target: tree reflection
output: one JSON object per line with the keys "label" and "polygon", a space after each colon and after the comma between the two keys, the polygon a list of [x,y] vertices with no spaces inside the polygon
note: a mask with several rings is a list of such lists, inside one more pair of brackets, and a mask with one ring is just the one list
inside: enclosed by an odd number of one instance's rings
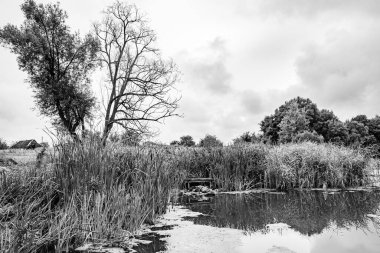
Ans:
{"label": "tree reflection", "polygon": [[[260,230],[264,232],[266,224],[283,222],[289,225],[294,229],[305,235],[309,235],[318,234],[333,224],[339,228],[347,228],[351,227],[367,229],[368,218],[367,214],[379,212],[380,197],[380,193],[372,192],[342,192],[331,194],[314,191],[307,191],[303,192],[293,191],[283,195],[266,193],[254,194],[242,194],[236,195],[222,194],[210,199],[208,203],[198,203],[184,204],[193,211],[200,212],[205,214],[194,218],[188,218],[199,224],[221,227],[227,227],[245,230],[247,232],[255,232]],[[186,199],[182,199],[182,203],[186,203]]]}

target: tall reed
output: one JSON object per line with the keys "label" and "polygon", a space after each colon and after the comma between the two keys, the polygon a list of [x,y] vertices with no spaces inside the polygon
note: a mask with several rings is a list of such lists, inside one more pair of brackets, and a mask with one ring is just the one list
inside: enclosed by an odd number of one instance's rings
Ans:
{"label": "tall reed", "polygon": [[189,176],[197,177],[199,176],[214,177],[218,187],[227,190],[242,190],[259,187],[282,189],[301,188],[337,187],[342,188],[353,186],[360,186],[369,182],[369,177],[375,170],[379,170],[379,160],[373,158],[364,150],[338,146],[331,144],[319,144],[307,142],[272,146],[261,144],[234,146],[210,149],[202,148],[195,148],[179,149],[177,159],[178,167],[186,171]]}
{"label": "tall reed", "polygon": [[242,190],[260,187],[281,189],[323,187],[339,187],[360,186],[369,182],[375,171],[379,172],[380,162],[362,150],[336,146],[329,144],[301,143],[276,146],[269,146],[261,144],[212,148],[156,147],[124,147],[118,144],[111,144],[104,148],[98,139],[87,139],[81,144],[70,142],[63,142],[55,146],[51,159],[45,160],[40,157],[35,165],[20,171],[0,172],[0,249],[5,252],[67,252],[71,249],[86,242],[123,242],[145,222],[151,223],[157,215],[164,212],[172,189],[178,187],[185,177],[213,177],[218,188],[225,190]]}
{"label": "tall reed", "polygon": [[60,252],[67,251],[86,242],[122,242],[145,222],[152,222],[157,215],[165,211],[170,195],[170,190],[177,187],[184,177],[177,168],[171,162],[166,151],[162,149],[135,147],[122,147],[118,145],[110,145],[104,148],[99,141],[93,139],[85,141],[81,144],[69,142],[56,146],[52,162],[47,168],[33,167],[21,172],[10,174],[1,174],[0,179],[0,219],[1,223],[0,238],[0,249],[13,252],[44,252],[55,251]]}

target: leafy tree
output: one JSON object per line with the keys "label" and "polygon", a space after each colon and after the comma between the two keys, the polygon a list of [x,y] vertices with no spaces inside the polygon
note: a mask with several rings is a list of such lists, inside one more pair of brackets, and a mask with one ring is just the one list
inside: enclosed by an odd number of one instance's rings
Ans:
{"label": "leafy tree", "polygon": [[319,135],[314,131],[312,132],[308,131],[304,131],[297,134],[296,135],[293,139],[293,141],[298,143],[301,142],[306,142],[306,141],[318,143],[323,143],[324,141],[324,140],[323,136]]}
{"label": "leafy tree", "polygon": [[375,144],[377,142],[376,137],[369,133],[369,128],[363,123],[365,123],[369,122],[367,120],[359,122],[353,119],[357,119],[361,120],[357,116],[350,121],[346,121],[345,125],[348,131],[347,142],[346,144],[352,146],[367,146]]}
{"label": "leafy tree", "polygon": [[307,129],[311,131],[315,130],[318,122],[319,116],[319,111],[316,105],[310,99],[306,99],[299,97],[297,97],[286,102],[276,109],[274,115],[266,116],[260,124],[260,129],[263,133],[263,141],[267,143],[277,143],[280,138],[279,132],[281,131],[280,124],[293,103],[295,103],[299,109],[304,110],[306,119],[308,120]]}
{"label": "leafy tree", "polygon": [[8,149],[9,148],[7,144],[4,140],[0,138],[0,150]]}
{"label": "leafy tree", "polygon": [[341,145],[368,146],[378,145],[380,148],[380,117],[376,116],[369,120],[366,115],[358,115],[354,117],[349,121],[341,122],[335,114],[331,111],[323,109],[319,111],[316,105],[309,99],[305,99],[298,97],[287,102],[276,109],[274,115],[266,116],[260,124],[260,128],[263,133],[262,140],[265,143],[272,143],[309,140],[319,142],[323,140],[326,142],[330,142]]}
{"label": "leafy tree", "polygon": [[356,134],[360,133],[361,139],[360,143],[363,145],[367,146],[376,144],[380,144],[380,117],[376,115],[373,119],[368,119],[366,115],[358,115],[351,119],[350,123],[356,122],[362,124],[359,126],[363,126],[367,129],[364,131],[365,130],[360,131],[360,129],[356,129],[352,131]]}
{"label": "leafy tree", "polygon": [[279,125],[280,122],[278,122],[279,117],[275,117],[275,115],[269,115],[271,116],[266,116],[263,121],[260,122],[260,128],[263,133],[263,142],[269,144],[274,144],[278,142],[279,136],[278,134],[280,130]]}
{"label": "leafy tree", "polygon": [[331,111],[324,109],[322,109],[319,114],[319,118],[317,123],[315,125],[315,129],[314,129],[320,136],[321,134],[326,141],[328,134],[329,136],[329,126],[328,128],[329,122],[330,120],[337,121],[339,121],[338,117]]}
{"label": "leafy tree", "polygon": [[369,120],[368,123],[368,129],[369,133],[373,135],[376,139],[378,144],[379,142],[380,144],[380,116],[375,116],[375,117]]}
{"label": "leafy tree", "polygon": [[35,101],[42,115],[51,117],[54,124],[63,126],[73,137],[77,138],[76,130],[81,124],[84,129],[84,119],[90,116],[91,109],[94,105],[94,99],[90,92],[88,75],[95,66],[95,61],[98,45],[96,41],[91,36],[81,39],[78,33],[71,33],[65,22],[67,15],[58,4],[37,5],[33,0],[26,0],[21,6],[25,19],[24,23],[19,28],[10,24],[0,29],[0,42],[16,54],[19,68],[28,74],[28,81],[34,91]]}
{"label": "leafy tree", "polygon": [[234,145],[245,143],[256,143],[260,141],[259,137],[257,137],[255,133],[246,132],[239,136],[239,137],[234,139],[233,141]]}
{"label": "leafy tree", "polygon": [[355,116],[355,117],[351,119],[351,121],[355,121],[361,123],[365,126],[367,126],[369,122],[369,121],[366,115],[359,115]]}
{"label": "leafy tree", "polygon": [[187,135],[180,137],[180,141],[179,143],[180,145],[188,147],[195,146],[195,143],[192,136],[188,135]]}
{"label": "leafy tree", "polygon": [[208,147],[206,148],[215,147],[222,147],[223,145],[223,144],[216,136],[208,134],[206,134],[206,136],[202,139],[200,141],[199,146],[202,147]]}
{"label": "leafy tree", "polygon": [[282,143],[292,142],[296,136],[296,135],[300,133],[308,130],[309,121],[307,118],[306,113],[304,108],[298,108],[297,102],[293,102],[289,105],[288,109],[279,125],[280,129],[279,136],[279,141]]}
{"label": "leafy tree", "polygon": [[173,88],[179,76],[175,64],[170,60],[164,60],[161,56],[160,51],[156,45],[156,34],[148,25],[146,20],[135,5],[129,5],[120,1],[116,1],[104,11],[104,18],[101,22],[94,25],[94,32],[101,45],[100,54],[100,60],[105,68],[108,78],[105,88],[109,91],[105,102],[106,112],[102,139],[104,145],[114,125],[120,126],[126,129],[142,133],[150,132],[148,122],[159,122],[168,117],[174,116],[178,105],[179,98],[174,95]]}
{"label": "leafy tree", "polygon": [[170,142],[170,145],[175,146],[176,146],[180,145],[180,141],[174,140]]}
{"label": "leafy tree", "polygon": [[341,145],[345,145],[347,143],[348,135],[348,131],[345,125],[345,124],[338,120],[329,120],[328,123],[328,127],[329,131],[328,132],[327,137],[325,140],[326,142],[330,142]]}
{"label": "leafy tree", "polygon": [[306,99],[299,97],[296,98],[292,100],[294,101],[291,102],[296,102],[297,106],[299,109],[303,109],[305,111],[307,122],[308,120],[308,127],[311,131],[316,129],[316,125],[319,121],[320,116],[320,112],[315,103],[314,103],[309,99],[308,98]]}

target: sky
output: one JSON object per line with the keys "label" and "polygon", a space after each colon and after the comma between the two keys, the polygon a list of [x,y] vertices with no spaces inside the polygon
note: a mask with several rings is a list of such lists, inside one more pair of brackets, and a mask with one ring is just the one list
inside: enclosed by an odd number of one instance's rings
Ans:
{"label": "sky", "polygon": [[[153,140],[168,143],[185,135],[191,135],[197,142],[207,134],[215,135],[226,144],[246,131],[259,132],[259,123],[265,116],[273,113],[275,109],[285,102],[297,96],[309,98],[321,108],[332,110],[343,121],[363,113],[370,117],[379,114],[380,78],[380,1],[376,0],[235,0],[136,0],[128,2],[134,4],[145,13],[158,37],[158,44],[164,58],[173,59],[181,72],[181,80],[175,85],[182,96],[178,112],[184,116],[167,119],[163,124],[155,125],[161,132]],[[34,108],[33,92],[25,81],[27,75],[18,69],[16,57],[4,48],[0,48],[0,137],[10,142],[26,138],[47,139],[46,128],[49,128],[49,119],[40,116],[38,110]],[[61,6],[69,15],[67,22],[74,31],[78,31],[83,35],[91,31],[93,22],[101,20],[101,11],[113,2],[104,0],[61,0]],[[20,8],[22,0],[0,0],[0,27],[10,23],[20,25],[24,19]],[[102,80],[95,74],[92,83],[94,90],[102,88]],[[36,2],[47,3],[52,1],[42,0]]]}

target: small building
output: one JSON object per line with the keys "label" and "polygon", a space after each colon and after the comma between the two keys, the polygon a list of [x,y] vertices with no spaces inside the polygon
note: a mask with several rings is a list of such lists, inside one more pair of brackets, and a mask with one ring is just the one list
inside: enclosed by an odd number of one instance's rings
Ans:
{"label": "small building", "polygon": [[34,149],[42,146],[33,139],[29,140],[27,140],[19,141],[11,146],[10,148],[13,149]]}

